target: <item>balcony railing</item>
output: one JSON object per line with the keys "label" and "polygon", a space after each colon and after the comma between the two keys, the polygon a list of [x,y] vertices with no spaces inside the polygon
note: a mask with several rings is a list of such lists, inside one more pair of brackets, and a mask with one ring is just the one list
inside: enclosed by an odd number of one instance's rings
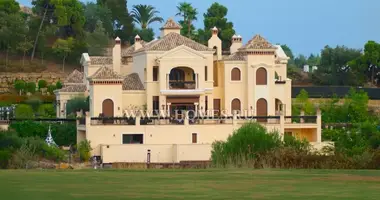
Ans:
{"label": "balcony railing", "polygon": [[285,116],[285,119],[290,119],[285,121],[288,123],[317,123],[317,116]]}
{"label": "balcony railing", "polygon": [[169,81],[169,89],[196,89],[196,82],[194,81]]}

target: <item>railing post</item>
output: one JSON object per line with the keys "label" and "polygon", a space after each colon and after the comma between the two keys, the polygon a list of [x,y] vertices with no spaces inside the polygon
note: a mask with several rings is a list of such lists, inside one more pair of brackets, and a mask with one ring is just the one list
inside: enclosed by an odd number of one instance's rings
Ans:
{"label": "railing post", "polygon": [[135,121],[136,126],[140,126],[141,118],[141,116],[136,116]]}
{"label": "railing post", "polygon": [[285,124],[285,117],[283,112],[280,112],[280,137],[282,141],[284,140]]}
{"label": "railing post", "polygon": [[90,112],[85,112],[85,125],[86,127],[91,124],[91,119]]}
{"label": "railing post", "polygon": [[237,125],[237,111],[234,110],[233,113],[233,117],[232,121],[233,125]]}
{"label": "railing post", "polygon": [[188,112],[190,111],[186,111],[184,115],[185,115],[184,118],[184,125],[187,125],[185,126],[189,125],[189,116]]}
{"label": "railing post", "polygon": [[321,111],[318,107],[317,112],[317,121],[316,119],[317,123],[317,142],[322,142],[321,138],[322,134],[322,122],[321,115]]}
{"label": "railing post", "polygon": [[305,115],[305,114],[304,110],[301,110],[300,115],[300,123],[305,123],[305,119],[303,118]]}

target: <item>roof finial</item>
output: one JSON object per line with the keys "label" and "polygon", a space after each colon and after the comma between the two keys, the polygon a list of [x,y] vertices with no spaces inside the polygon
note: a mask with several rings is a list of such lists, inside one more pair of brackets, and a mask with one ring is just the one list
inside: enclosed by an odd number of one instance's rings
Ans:
{"label": "roof finial", "polygon": [[120,44],[121,43],[121,39],[118,37],[117,36],[115,40],[116,44]]}

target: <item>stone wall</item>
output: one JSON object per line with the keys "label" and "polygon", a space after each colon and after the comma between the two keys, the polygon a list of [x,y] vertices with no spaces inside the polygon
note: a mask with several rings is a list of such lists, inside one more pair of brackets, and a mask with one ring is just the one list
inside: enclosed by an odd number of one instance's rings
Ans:
{"label": "stone wall", "polygon": [[6,73],[2,72],[1,74],[0,72],[0,93],[5,93],[9,92],[10,89],[13,88],[14,81],[18,79],[20,80],[24,80],[26,82],[34,82],[37,84],[39,80],[44,80],[48,82],[48,84],[56,83],[58,81],[64,82],[62,81],[64,80],[66,75],[62,73]]}

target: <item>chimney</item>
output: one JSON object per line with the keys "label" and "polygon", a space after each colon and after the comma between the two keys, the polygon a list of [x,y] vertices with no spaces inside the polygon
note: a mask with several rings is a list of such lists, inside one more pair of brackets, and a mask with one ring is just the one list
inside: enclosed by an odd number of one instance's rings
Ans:
{"label": "chimney", "polygon": [[115,45],[113,49],[112,57],[113,63],[113,70],[118,73],[120,73],[121,61],[121,41],[119,37],[118,36],[115,40]]}
{"label": "chimney", "polygon": [[135,38],[135,42],[134,46],[135,44],[134,49],[135,51],[141,48],[142,48],[141,41],[141,39],[139,35],[136,35]]}
{"label": "chimney", "polygon": [[241,49],[242,45],[242,37],[239,35],[234,35],[232,38],[232,45],[230,47],[230,53],[232,54],[237,52],[240,47]]}
{"label": "chimney", "polygon": [[222,42],[218,36],[218,29],[219,28],[215,27],[211,29],[212,33],[212,35],[210,39],[208,41],[208,47],[214,49],[214,57],[215,55],[217,60],[223,59],[222,58]]}
{"label": "chimney", "polygon": [[218,35],[218,29],[214,26],[212,29],[212,34],[214,35]]}

